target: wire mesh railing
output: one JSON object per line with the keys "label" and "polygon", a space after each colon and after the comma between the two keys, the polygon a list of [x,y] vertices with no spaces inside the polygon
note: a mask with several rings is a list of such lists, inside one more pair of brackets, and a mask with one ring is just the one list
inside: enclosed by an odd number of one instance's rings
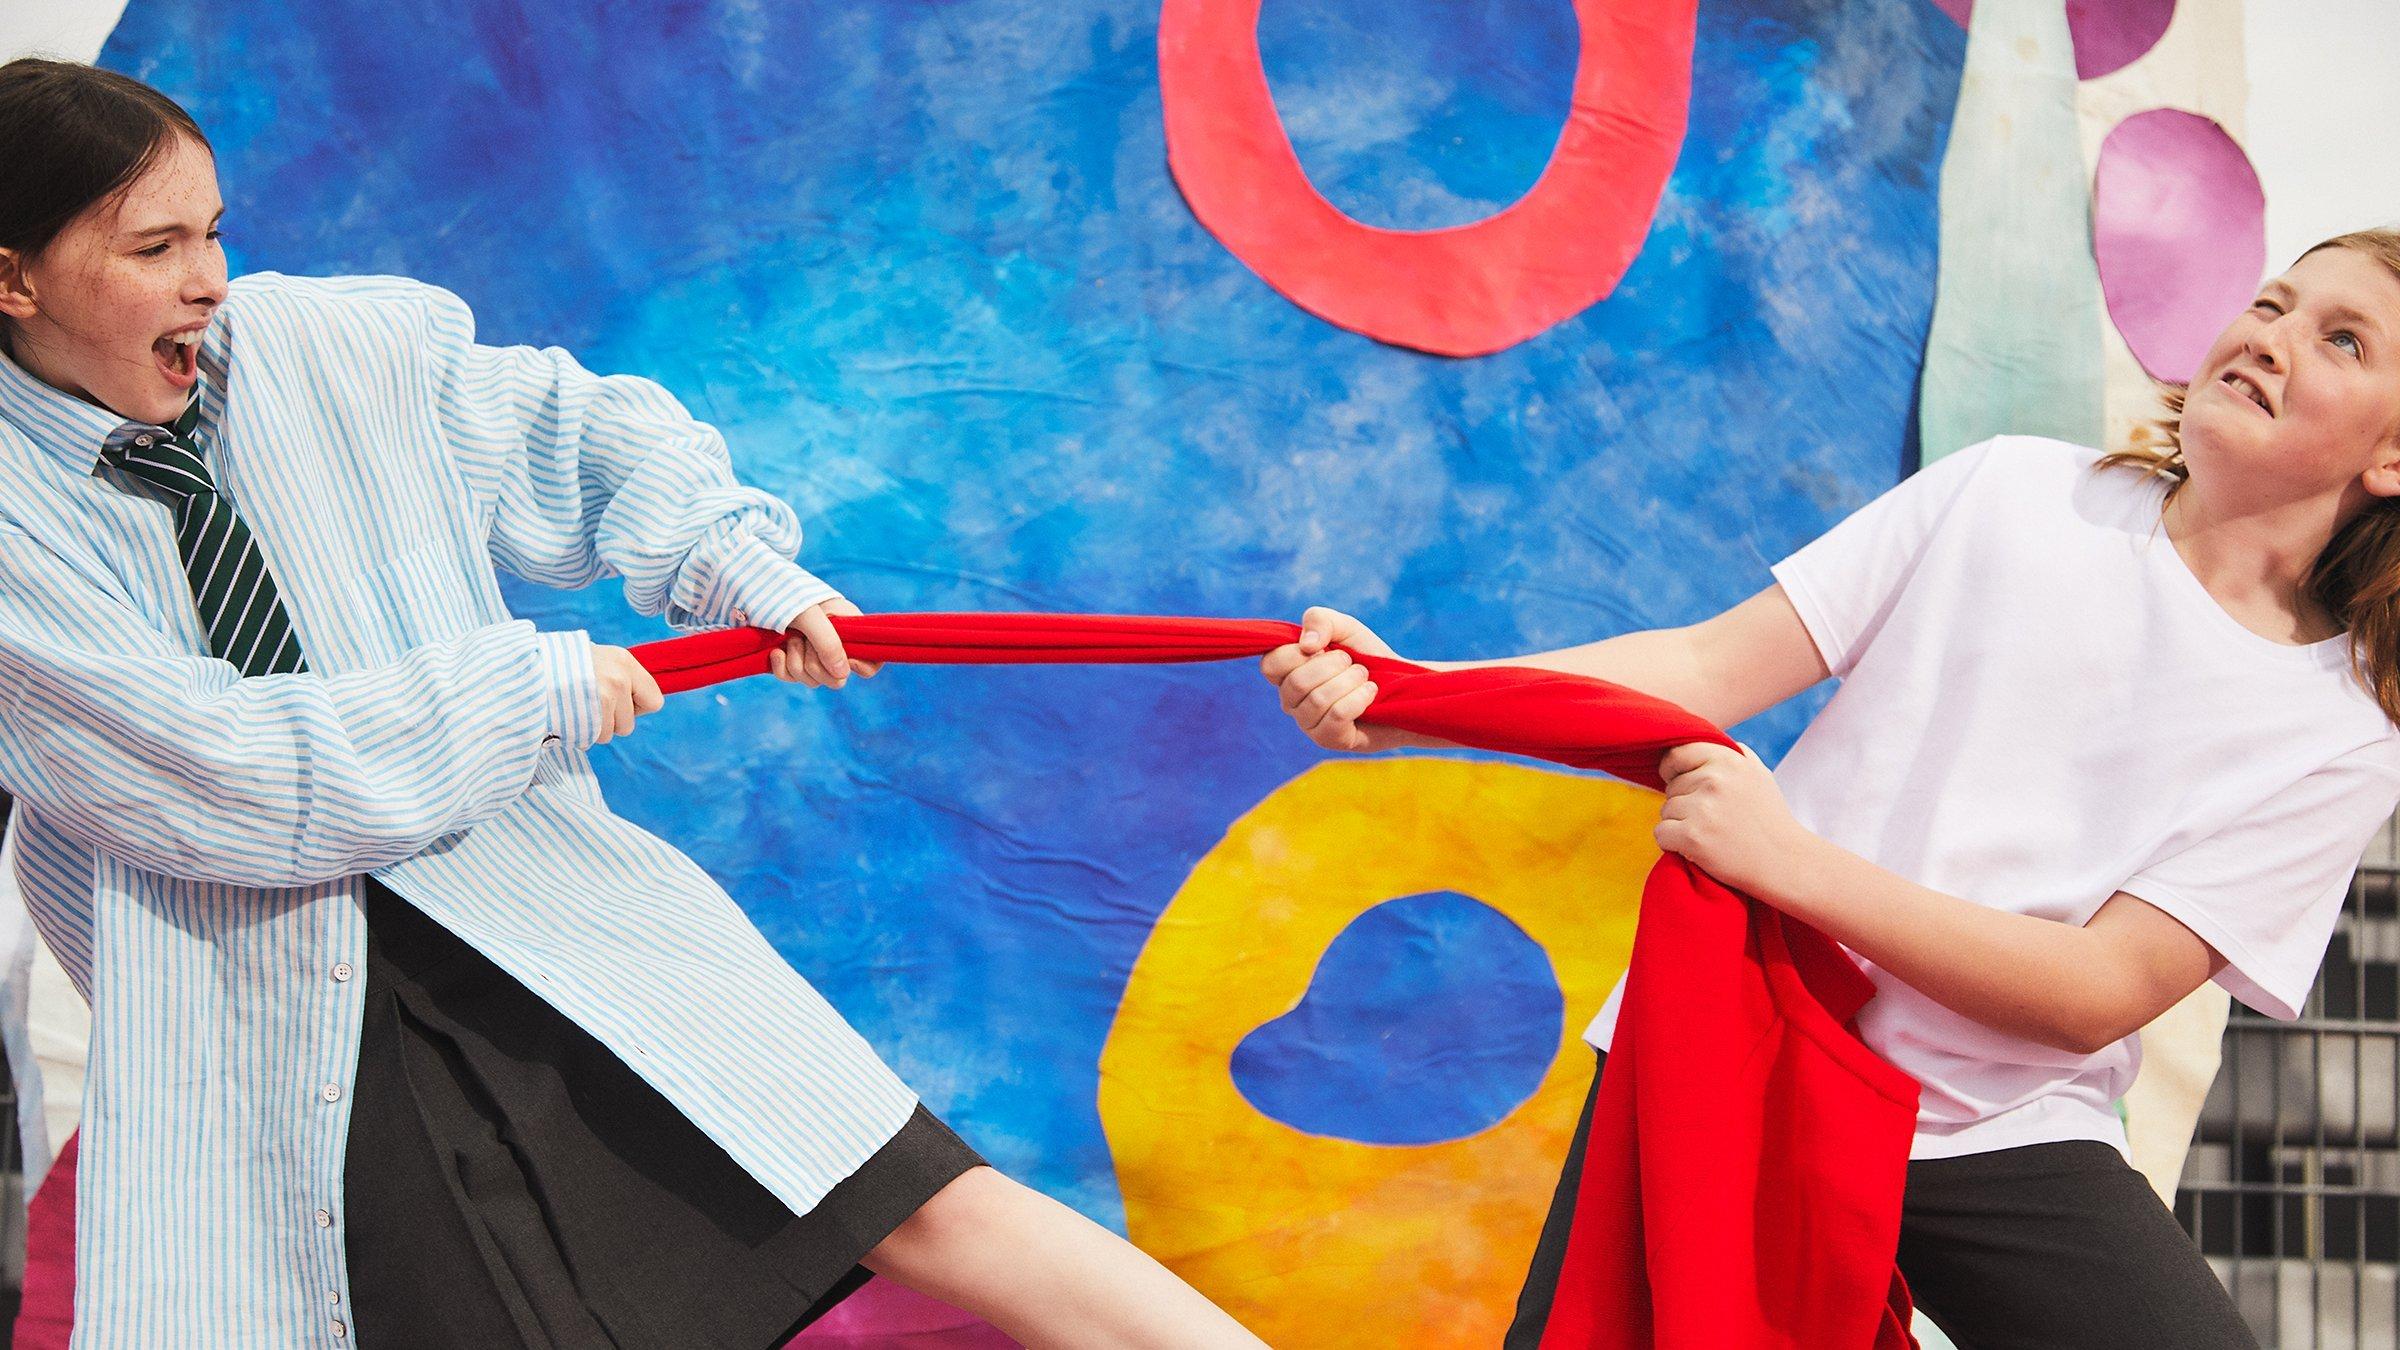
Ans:
{"label": "wire mesh railing", "polygon": [[2178,1191],[2176,1213],[2221,1277],[2266,1350],[2389,1350],[2400,1345],[2400,1081],[2400,842],[2388,824],[2364,858],[2330,944],[2320,977],[2298,1021],[2275,1022],[2236,1005],[2225,1035],[2222,1067],[2207,1099]]}

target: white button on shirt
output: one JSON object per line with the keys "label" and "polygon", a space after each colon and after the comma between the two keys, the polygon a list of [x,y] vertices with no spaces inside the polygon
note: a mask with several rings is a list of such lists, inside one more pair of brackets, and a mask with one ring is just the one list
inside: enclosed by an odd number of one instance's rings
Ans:
{"label": "white button on shirt", "polygon": [[839,1015],[771,949],[733,901],[682,853],[608,811],[587,761],[600,710],[587,636],[538,632],[505,610],[494,569],[560,588],[616,577],[631,607],[686,627],[724,626],[734,613],[793,614],[835,593],[791,561],[800,533],[788,506],[735,482],[723,440],[648,380],[593,376],[560,351],[478,346],[464,305],[440,290],[393,277],[310,280],[257,274],[235,280],[201,347],[212,468],[273,561],[310,673],[248,680],[208,655],[165,505],[94,471],[102,444],[126,423],[0,363],[0,788],[17,795],[25,897],[71,977],[95,1004],[82,1166],[77,1336],[105,1346],[227,1343],[296,1345],[325,1335],[324,1275],[280,1219],[342,1189],[342,1095],[322,1067],[355,1061],[365,994],[361,873],[371,872],[520,980],[539,969],[543,997],[620,1056],[645,1046],[644,1077],[785,1204],[805,1213],[899,1129],[916,1100]]}

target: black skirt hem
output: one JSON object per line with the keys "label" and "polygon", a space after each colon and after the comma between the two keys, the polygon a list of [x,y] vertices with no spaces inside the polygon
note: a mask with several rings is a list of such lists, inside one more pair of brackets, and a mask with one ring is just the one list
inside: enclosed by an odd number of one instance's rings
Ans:
{"label": "black skirt hem", "polygon": [[359,1343],[436,1350],[523,1346],[536,1350],[764,1350],[822,1316],[869,1278],[859,1262],[944,1187],[984,1160],[925,1107],[805,1214],[794,1214],[624,1062],[530,990],[387,888],[370,884],[366,1015],[354,1087],[342,1220],[351,1287],[350,1311]]}

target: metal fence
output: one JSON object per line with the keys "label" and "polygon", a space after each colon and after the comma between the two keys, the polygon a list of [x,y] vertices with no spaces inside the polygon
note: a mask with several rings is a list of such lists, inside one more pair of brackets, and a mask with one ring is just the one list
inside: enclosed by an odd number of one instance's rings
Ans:
{"label": "metal fence", "polygon": [[2400,842],[2388,824],[2363,861],[2302,1018],[2281,1024],[2236,1005],[2224,1039],[2223,1065],[2206,1101],[2175,1208],[2267,1350],[2394,1350],[2400,1343],[2400,1081]]}

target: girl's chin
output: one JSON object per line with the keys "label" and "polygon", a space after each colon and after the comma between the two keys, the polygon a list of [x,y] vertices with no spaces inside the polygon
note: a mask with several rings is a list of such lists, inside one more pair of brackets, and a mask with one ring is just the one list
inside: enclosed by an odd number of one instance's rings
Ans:
{"label": "girl's chin", "polygon": [[2257,440],[2269,429],[2267,421],[2259,416],[2254,406],[2246,404],[2242,409],[2219,406],[2188,406],[2180,422],[2180,437],[2188,449],[2195,441],[2203,444],[2223,442],[2245,443]]}
{"label": "girl's chin", "polygon": [[145,388],[124,393],[113,399],[101,400],[108,409],[131,421],[161,426],[169,425],[182,413],[189,401],[189,389],[177,389],[162,380],[144,381]]}

